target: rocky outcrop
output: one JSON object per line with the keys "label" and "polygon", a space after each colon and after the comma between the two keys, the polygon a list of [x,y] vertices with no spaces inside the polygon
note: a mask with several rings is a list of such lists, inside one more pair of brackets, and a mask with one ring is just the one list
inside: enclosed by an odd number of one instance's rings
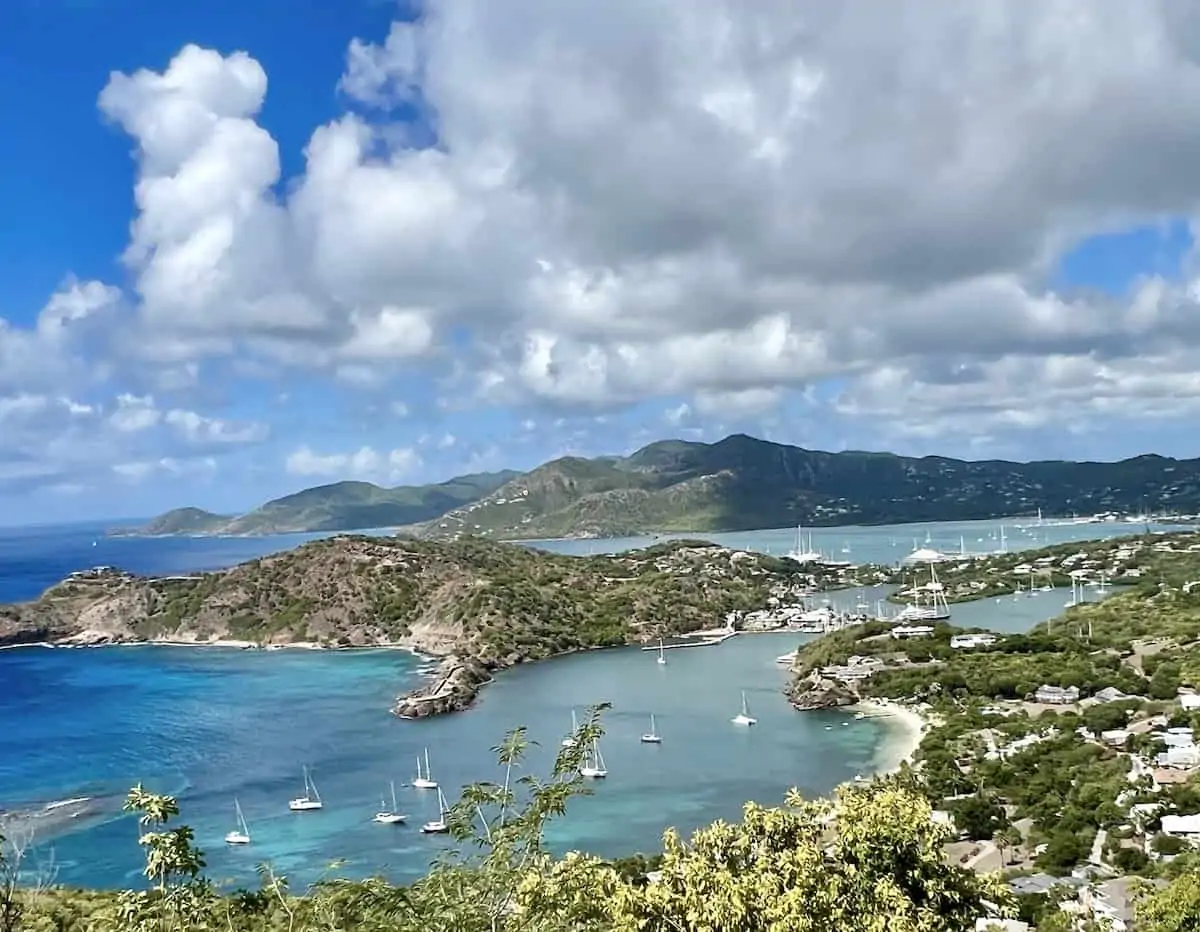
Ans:
{"label": "rocky outcrop", "polygon": [[481,687],[490,681],[490,674],[486,667],[474,660],[464,660],[454,655],[445,659],[430,682],[397,698],[392,710],[393,714],[404,719],[422,718],[464,710],[472,705]]}
{"label": "rocky outcrop", "polygon": [[785,691],[790,704],[799,711],[807,711],[848,706],[861,700],[854,690],[836,681],[815,673],[808,676],[794,680]]}

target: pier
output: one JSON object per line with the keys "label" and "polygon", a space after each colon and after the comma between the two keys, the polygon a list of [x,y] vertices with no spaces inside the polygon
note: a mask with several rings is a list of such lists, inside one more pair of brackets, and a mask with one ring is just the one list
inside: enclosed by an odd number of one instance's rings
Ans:
{"label": "pier", "polygon": [[691,636],[691,640],[686,642],[645,645],[639,648],[643,651],[653,651],[703,647],[718,645],[740,633],[735,631],[725,631],[719,635]]}

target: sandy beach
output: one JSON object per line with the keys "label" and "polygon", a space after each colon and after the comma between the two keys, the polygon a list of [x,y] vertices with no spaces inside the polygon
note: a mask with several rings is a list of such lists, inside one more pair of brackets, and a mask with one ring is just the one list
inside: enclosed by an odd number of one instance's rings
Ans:
{"label": "sandy beach", "polygon": [[895,772],[906,762],[910,763],[921,742],[927,723],[925,718],[917,711],[909,707],[885,700],[865,700],[852,707],[871,718],[884,720],[888,735],[876,756],[875,771],[880,775]]}

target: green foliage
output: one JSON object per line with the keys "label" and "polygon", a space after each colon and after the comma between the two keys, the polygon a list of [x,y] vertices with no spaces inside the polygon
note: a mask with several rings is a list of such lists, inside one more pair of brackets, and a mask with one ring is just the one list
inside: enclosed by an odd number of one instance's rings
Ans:
{"label": "green foliage", "polygon": [[1138,905],[1136,913],[1139,929],[1143,932],[1200,932],[1200,871],[1193,870],[1170,883],[1167,887],[1146,896]]}

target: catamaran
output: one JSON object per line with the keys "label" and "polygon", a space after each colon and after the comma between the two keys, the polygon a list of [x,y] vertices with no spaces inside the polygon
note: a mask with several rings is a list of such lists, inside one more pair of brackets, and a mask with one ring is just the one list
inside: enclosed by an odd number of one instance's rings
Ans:
{"label": "catamaran", "polygon": [[432,834],[444,834],[450,830],[445,818],[449,811],[443,792],[438,788],[439,818],[424,823],[421,828],[421,833]]}
{"label": "catamaran", "polygon": [[428,748],[424,749],[424,774],[421,765],[422,761],[419,755],[417,759],[417,775],[412,784],[415,788],[424,789],[434,789],[438,788],[438,783],[432,779],[429,761]]}
{"label": "catamaran", "polygon": [[235,808],[238,828],[227,833],[224,840],[226,844],[235,845],[247,845],[251,843],[251,839],[248,827],[241,809],[239,801],[235,798]]}
{"label": "catamaran", "polygon": [[380,809],[373,817],[373,821],[380,824],[397,824],[405,822],[407,817],[406,815],[399,813],[396,798],[395,785],[394,781],[390,781],[391,799],[392,805],[390,810],[386,808],[385,803],[381,796]]}
{"label": "catamaran", "polygon": [[289,810],[294,811],[304,811],[319,810],[323,808],[323,804],[321,800],[314,781],[312,780],[307,767],[304,767],[304,776],[305,792],[303,796],[292,799],[289,803]]}
{"label": "catamaran", "polygon": [[748,705],[745,692],[741,691],[741,712],[731,720],[733,724],[744,726],[752,726],[757,724],[757,720],[749,715]]}
{"label": "catamaran", "polygon": [[588,757],[580,768],[579,773],[586,778],[600,779],[606,778],[608,774],[604,760],[599,748],[598,741],[594,740]]}
{"label": "catamaran", "polygon": [[650,744],[660,744],[662,741],[661,736],[657,733],[655,725],[655,719],[652,712],[650,715],[650,727],[649,731],[641,736],[640,742]]}
{"label": "catamaran", "polygon": [[659,649],[657,663],[664,666],[667,662],[664,652],[664,645],[663,640],[660,636],[659,641]]}
{"label": "catamaran", "polygon": [[567,748],[575,746],[576,740],[574,736],[578,729],[577,719],[575,710],[571,709],[572,725],[571,734],[563,738],[560,743],[561,747]]}

